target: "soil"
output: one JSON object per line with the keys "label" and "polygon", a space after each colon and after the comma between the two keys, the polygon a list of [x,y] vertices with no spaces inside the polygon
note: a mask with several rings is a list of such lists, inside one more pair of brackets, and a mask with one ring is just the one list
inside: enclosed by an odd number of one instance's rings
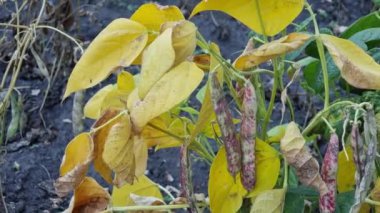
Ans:
{"label": "soil", "polygon": [[[17,83],[23,96],[24,102],[24,110],[27,115],[27,124],[21,135],[8,142],[4,148],[5,152],[0,165],[2,190],[9,212],[58,212],[67,208],[69,198],[60,198],[54,193],[53,182],[59,175],[59,168],[66,144],[73,138],[72,127],[70,122],[73,101],[71,96],[61,104],[61,99],[69,73],[72,68],[73,62],[60,73],[49,91],[47,100],[42,111],[46,128],[38,112],[47,84],[46,79],[33,76],[34,68],[24,69]],[[129,17],[134,10],[145,1],[139,0],[133,0],[126,2],[116,0],[100,1],[73,1],[74,8],[80,7],[77,11],[83,15],[76,15],[74,27],[68,33],[85,41],[91,41],[97,34],[104,27],[112,20],[119,17]],[[246,44],[249,32],[246,27],[224,14],[217,12],[212,12],[216,22],[212,20],[211,13],[204,13],[192,18],[205,38],[218,43],[224,56],[231,59],[236,58]],[[319,15],[318,20],[321,26],[329,27],[336,30],[338,26],[347,26],[359,17],[368,13],[372,8],[371,0],[312,0],[311,2]],[[151,179],[164,186],[172,186],[179,189],[179,149],[173,148],[155,152],[150,149],[147,174]],[[193,162],[194,185],[196,193],[207,193],[207,180],[209,165],[199,159]],[[190,12],[197,1],[191,0],[176,1],[172,0],[159,1],[160,5],[175,4],[180,6],[186,15]],[[0,8],[0,22],[7,22],[9,17],[6,10]],[[92,88],[86,92],[86,100],[104,84]],[[91,170],[90,174],[106,186],[99,176]],[[4,72],[5,64],[0,61],[0,77]],[[305,111],[304,106],[300,103],[295,107],[299,111]],[[275,110],[275,116],[279,116],[279,102]],[[308,15],[304,12],[298,19],[302,20]],[[86,121],[86,130],[91,125],[91,121]],[[107,81],[112,81],[115,77],[111,77]],[[32,92],[39,90],[39,95]],[[294,91],[290,95],[297,96]],[[268,89],[271,82],[267,81]]]}

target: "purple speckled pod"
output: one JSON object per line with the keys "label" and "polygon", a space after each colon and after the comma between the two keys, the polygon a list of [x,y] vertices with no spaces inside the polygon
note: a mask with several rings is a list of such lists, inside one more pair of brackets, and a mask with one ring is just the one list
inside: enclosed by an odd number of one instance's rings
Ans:
{"label": "purple speckled pod", "polygon": [[326,153],[323,162],[321,172],[321,176],[323,180],[326,184],[328,189],[328,193],[320,196],[319,202],[320,212],[323,213],[330,213],[335,212],[336,189],[336,183],[338,164],[339,141],[337,134],[333,133],[330,137],[330,139]]}
{"label": "purple speckled pod", "polygon": [[191,178],[191,165],[189,157],[189,152],[187,144],[183,144],[181,147],[180,152],[180,180],[181,186],[180,197],[182,197],[186,198],[189,204],[189,207],[188,212],[195,213],[197,212],[196,203],[193,192],[193,186]]}
{"label": "purple speckled pod", "polygon": [[235,128],[232,117],[232,113],[228,107],[227,101],[223,93],[223,90],[218,80],[216,72],[210,73],[211,77],[211,95],[214,109],[216,116],[222,135],[222,139],[224,143],[226,151],[228,164],[228,171],[234,178],[239,171],[240,171],[241,167],[241,148],[236,136],[235,132]]}
{"label": "purple speckled pod", "polygon": [[243,185],[248,191],[252,190],[255,184],[255,148],[256,126],[256,114],[257,110],[255,90],[251,82],[247,81],[244,86],[243,94],[242,115],[242,120],[240,132],[240,138],[242,154],[242,159],[241,178]]}
{"label": "purple speckled pod", "polygon": [[365,155],[363,147],[363,139],[361,135],[360,136],[359,128],[357,123],[352,124],[351,137],[351,145],[353,152],[353,157],[356,168],[356,172],[355,176],[356,184],[359,185],[361,180],[362,179],[364,174],[365,160]]}

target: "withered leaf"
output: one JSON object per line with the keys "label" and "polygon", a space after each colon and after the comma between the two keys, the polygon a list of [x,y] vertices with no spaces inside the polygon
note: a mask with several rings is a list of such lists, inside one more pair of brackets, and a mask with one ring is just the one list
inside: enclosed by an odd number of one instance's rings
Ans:
{"label": "withered leaf", "polygon": [[93,151],[93,143],[89,133],[82,133],[77,136],[67,145],[60,169],[60,177],[56,180],[55,184],[56,192],[59,196],[64,196],[75,189],[81,183],[85,176],[87,172],[89,163],[92,161]]}

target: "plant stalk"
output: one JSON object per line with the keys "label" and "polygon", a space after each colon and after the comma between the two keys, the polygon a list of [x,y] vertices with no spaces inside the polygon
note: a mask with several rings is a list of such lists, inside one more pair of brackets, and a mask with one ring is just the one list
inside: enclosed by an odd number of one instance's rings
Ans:
{"label": "plant stalk", "polygon": [[324,91],[325,95],[324,100],[324,109],[326,109],[329,105],[329,94],[330,96],[329,87],[329,79],[327,65],[324,49],[324,47],[320,36],[319,27],[316,18],[316,16],[312,9],[311,5],[307,2],[306,3],[306,8],[310,14],[311,17],[313,21],[315,32],[316,43],[318,51],[319,57],[320,55],[320,60],[322,68],[323,77],[324,81]]}

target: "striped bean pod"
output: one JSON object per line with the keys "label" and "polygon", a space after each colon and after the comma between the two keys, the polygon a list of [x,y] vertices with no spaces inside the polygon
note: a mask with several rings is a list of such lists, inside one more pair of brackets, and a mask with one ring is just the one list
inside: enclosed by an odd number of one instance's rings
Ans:
{"label": "striped bean pod", "polygon": [[196,202],[194,197],[192,180],[191,167],[191,162],[189,158],[189,154],[188,145],[184,143],[181,147],[180,152],[180,185],[181,183],[180,197],[182,197],[186,198],[189,204],[189,212],[194,213],[198,212],[196,206]]}
{"label": "striped bean pod", "polygon": [[353,152],[353,157],[356,169],[355,180],[356,180],[356,184],[359,185],[360,183],[361,178],[363,178],[364,173],[365,159],[365,155],[363,147],[363,139],[361,135],[360,136],[359,128],[357,123],[354,123],[352,127],[351,134],[351,145]]}
{"label": "striped bean pod", "polygon": [[323,180],[327,185],[328,191],[326,194],[320,196],[319,202],[320,212],[323,213],[328,213],[335,212],[336,189],[336,183],[338,164],[339,141],[337,134],[333,133],[330,137],[330,139],[326,153],[323,162],[321,172],[321,176]]}
{"label": "striped bean pod", "polygon": [[234,178],[241,168],[241,148],[239,142],[235,133],[235,128],[232,117],[232,113],[228,107],[227,101],[223,93],[223,90],[218,80],[216,72],[210,73],[211,77],[211,96],[216,117],[221,131],[222,137],[225,147],[227,156],[228,170],[230,174],[231,174]]}
{"label": "striped bean pod", "polygon": [[251,82],[247,81],[244,86],[243,96],[242,113],[242,120],[240,132],[240,138],[242,154],[242,161],[241,178],[243,185],[248,191],[252,190],[255,184],[255,148],[256,126],[256,114],[257,110],[255,90]]}

